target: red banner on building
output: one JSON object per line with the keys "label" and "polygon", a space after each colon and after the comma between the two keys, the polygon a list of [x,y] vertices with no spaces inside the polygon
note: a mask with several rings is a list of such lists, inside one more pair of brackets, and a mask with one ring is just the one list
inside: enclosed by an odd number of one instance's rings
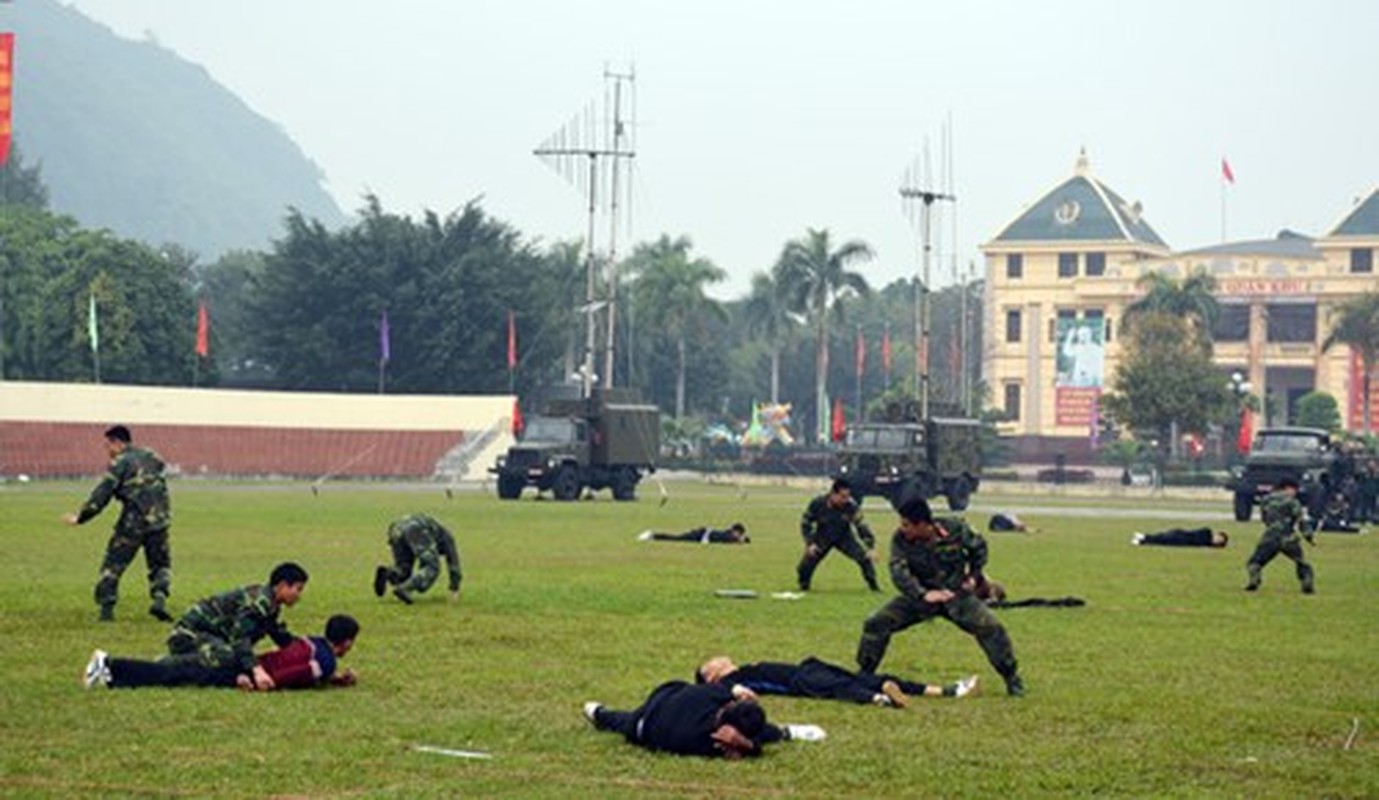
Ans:
{"label": "red banner on building", "polygon": [[1092,387],[1060,387],[1055,389],[1056,396],[1055,421],[1057,426],[1075,426],[1086,430],[1090,429],[1095,409],[1099,401],[1100,388]]}
{"label": "red banner on building", "polygon": [[[1348,428],[1353,431],[1363,431],[1365,398],[1364,397],[1365,383],[1364,366],[1358,353],[1352,348],[1350,364],[1349,419]],[[1370,410],[1370,423],[1372,427],[1379,427],[1379,391],[1379,387],[1374,386],[1378,381],[1371,381],[1369,402]]]}
{"label": "red banner on building", "polygon": [[7,162],[12,136],[13,61],[14,33],[0,33],[0,167]]}

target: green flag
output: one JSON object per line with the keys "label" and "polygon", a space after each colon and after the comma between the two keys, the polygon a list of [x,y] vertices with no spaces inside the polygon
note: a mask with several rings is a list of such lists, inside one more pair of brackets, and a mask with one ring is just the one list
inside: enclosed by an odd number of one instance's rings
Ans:
{"label": "green flag", "polygon": [[97,316],[97,304],[93,293],[89,297],[88,324],[88,331],[90,347],[93,353],[99,352],[99,336]]}

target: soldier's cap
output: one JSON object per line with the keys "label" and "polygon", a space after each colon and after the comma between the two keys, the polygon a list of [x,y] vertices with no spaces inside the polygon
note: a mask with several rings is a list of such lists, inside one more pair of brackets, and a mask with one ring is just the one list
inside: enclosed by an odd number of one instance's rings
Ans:
{"label": "soldier's cap", "polygon": [[911,522],[932,522],[933,518],[931,509],[925,498],[918,496],[914,496],[904,501],[897,510],[901,517]]}

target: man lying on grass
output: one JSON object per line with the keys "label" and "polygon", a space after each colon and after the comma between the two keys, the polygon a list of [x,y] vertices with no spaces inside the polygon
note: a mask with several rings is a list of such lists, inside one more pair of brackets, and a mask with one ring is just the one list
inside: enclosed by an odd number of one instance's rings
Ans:
{"label": "man lying on grass", "polygon": [[717,656],[705,662],[696,672],[696,680],[701,683],[721,684],[736,689],[742,686],[756,694],[773,694],[802,697],[840,700],[892,708],[907,708],[912,696],[937,697],[964,697],[975,689],[979,678],[973,675],[946,686],[909,681],[896,676],[880,674],[856,674],[844,668],[810,657],[797,664],[774,662],[761,662],[738,665],[727,656]]}
{"label": "man lying on grass", "polygon": [[147,661],[110,657],[104,650],[95,650],[84,672],[83,684],[89,689],[99,686],[119,688],[191,686],[236,687],[246,690],[298,689],[326,685],[349,686],[355,684],[355,673],[349,669],[337,674],[337,662],[350,651],[359,632],[359,623],[348,615],[335,615],[327,621],[323,637],[300,637],[281,648],[258,656],[251,672],[246,673],[232,666],[210,667],[194,661],[176,660]]}

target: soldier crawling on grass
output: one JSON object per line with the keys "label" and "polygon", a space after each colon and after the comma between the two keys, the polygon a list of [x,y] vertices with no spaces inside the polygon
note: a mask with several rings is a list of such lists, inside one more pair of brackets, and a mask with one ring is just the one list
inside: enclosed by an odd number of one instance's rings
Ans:
{"label": "soldier crawling on grass", "polygon": [[[806,549],[797,567],[798,584],[801,591],[810,591],[812,577],[818,565],[834,547],[857,563],[868,586],[873,591],[880,592],[873,563],[875,540],[873,533],[863,520],[860,505],[851,497],[851,486],[845,479],[837,479],[832,483],[829,493],[813,498],[801,516],[800,530]],[[858,543],[857,536],[865,545],[865,549]],[[852,534],[855,528],[857,537]]]}
{"label": "soldier crawling on grass", "polygon": [[388,527],[387,540],[392,552],[394,564],[391,568],[381,565],[376,568],[373,583],[374,593],[381,598],[389,585],[393,586],[393,594],[404,603],[413,604],[413,595],[426,592],[434,584],[440,573],[442,556],[448,569],[450,598],[458,601],[462,579],[461,562],[453,535],[435,519],[425,514],[414,514],[395,521]]}
{"label": "soldier crawling on grass", "polygon": [[105,448],[111,460],[107,473],[78,512],[64,515],[63,521],[73,526],[82,524],[100,514],[112,498],[120,500],[123,508],[109,540],[94,593],[102,621],[113,621],[121,577],[141,547],[144,551],[151,599],[149,613],[160,620],[171,621],[166,605],[171,589],[171,561],[169,541],[171,518],[170,502],[164,475],[164,463],[155,451],[134,446],[129,428],[116,424],[104,432]]}
{"label": "soldier crawling on grass", "polygon": [[294,606],[304,591],[308,578],[306,571],[296,563],[286,562],[274,567],[266,585],[249,585],[204,599],[192,606],[177,622],[167,641],[170,655],[164,659],[196,662],[211,668],[234,668],[242,672],[252,672],[255,666],[254,645],[267,635],[280,647],[286,646],[295,639],[279,619],[280,608]]}
{"label": "soldier crawling on grass", "polygon": [[1264,500],[1261,507],[1261,515],[1266,527],[1263,535],[1247,563],[1248,581],[1245,591],[1257,591],[1262,581],[1262,569],[1281,553],[1295,562],[1296,574],[1304,594],[1315,593],[1314,573],[1303,552],[1300,539],[1305,536],[1309,543],[1314,543],[1314,534],[1306,524],[1303,507],[1297,496],[1299,485],[1293,478],[1284,478]]}

